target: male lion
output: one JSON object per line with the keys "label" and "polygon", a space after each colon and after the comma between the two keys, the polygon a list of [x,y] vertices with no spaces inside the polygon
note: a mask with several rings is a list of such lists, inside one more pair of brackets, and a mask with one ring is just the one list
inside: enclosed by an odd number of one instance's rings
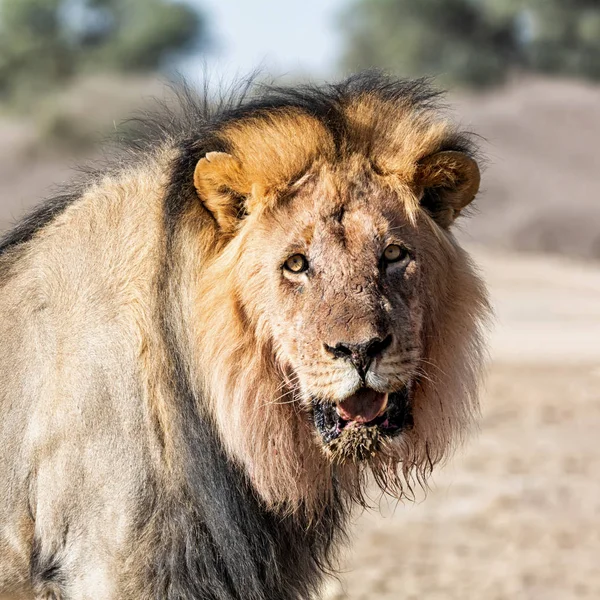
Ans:
{"label": "male lion", "polygon": [[471,143],[435,107],[436,96],[423,81],[396,81],[370,73],[328,87],[270,88],[211,110],[208,103],[186,99],[184,109],[158,123],[154,136],[130,149],[116,166],[90,175],[79,188],[48,203],[8,234],[0,247],[0,596],[43,599],[293,600],[312,596],[329,568],[353,503],[362,501],[367,472],[382,489],[398,496],[423,481],[463,434],[477,410],[477,388],[482,356],[481,328],[488,310],[484,288],[449,228],[478,191],[479,173]]}

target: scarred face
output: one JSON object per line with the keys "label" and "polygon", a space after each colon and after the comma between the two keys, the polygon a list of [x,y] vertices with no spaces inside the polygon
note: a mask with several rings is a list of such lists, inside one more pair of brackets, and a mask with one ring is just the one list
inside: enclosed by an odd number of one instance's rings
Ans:
{"label": "scarred face", "polygon": [[[254,308],[258,313],[271,315],[268,324],[276,344],[276,351],[298,396],[312,414],[315,426],[326,449],[337,458],[363,458],[376,451],[382,437],[392,437],[411,427],[411,388],[423,354],[421,334],[423,302],[418,238],[402,201],[377,175],[364,170],[342,174],[325,170],[317,177],[308,179],[292,197],[270,215],[266,215],[254,232],[259,246],[268,232],[271,261],[265,261],[261,275],[270,292],[261,296],[268,304]],[[413,194],[409,188],[404,188],[404,195]]]}

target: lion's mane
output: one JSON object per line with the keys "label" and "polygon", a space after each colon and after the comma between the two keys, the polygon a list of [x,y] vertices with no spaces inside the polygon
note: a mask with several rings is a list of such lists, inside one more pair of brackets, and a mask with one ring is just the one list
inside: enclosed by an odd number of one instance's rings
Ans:
{"label": "lion's mane", "polygon": [[[261,315],[248,315],[241,302],[243,288],[255,296],[268,293],[252,280],[253,260],[261,260],[257,255],[247,259],[244,229],[221,250],[211,240],[206,246],[209,259],[190,308],[190,321],[196,324],[191,338],[185,335],[191,372],[194,364],[211,365],[196,377],[197,395],[207,399],[228,454],[245,468],[265,502],[278,510],[319,514],[334,492],[334,485],[355,501],[362,502],[367,470],[373,473],[381,488],[397,497],[412,494],[414,483],[424,485],[434,466],[445,459],[465,435],[478,411],[477,393],[485,351],[484,332],[489,309],[485,289],[470,260],[451,235],[420,210],[423,226],[436,240],[425,247],[426,261],[434,275],[428,278],[423,336],[426,341],[413,408],[414,426],[398,443],[386,446],[368,470],[363,463],[338,466],[327,458],[314,442],[314,429],[292,397],[287,366],[281,359]],[[341,85],[322,88],[278,89],[240,109],[233,120],[214,131],[215,138],[190,149],[192,163],[210,148],[236,149],[267,196],[273,187],[278,195],[286,192],[278,187],[279,181],[293,180],[317,155],[330,153],[331,163],[341,163],[358,149],[369,154],[372,160],[407,177],[420,157],[442,150],[476,153],[470,137],[457,131],[436,105],[437,94],[423,81],[397,82],[371,74],[353,78]],[[191,254],[185,243],[197,244],[193,228],[181,232],[181,257]],[[409,214],[420,209],[408,206]],[[182,201],[177,188],[177,202]]]}

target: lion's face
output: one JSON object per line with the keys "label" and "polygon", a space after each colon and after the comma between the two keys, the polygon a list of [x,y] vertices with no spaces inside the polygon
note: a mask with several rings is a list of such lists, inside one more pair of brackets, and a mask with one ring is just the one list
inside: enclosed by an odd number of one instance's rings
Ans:
{"label": "lion's face", "polygon": [[365,458],[377,451],[382,439],[394,437],[412,425],[411,405],[412,385],[423,355],[422,322],[424,305],[420,254],[425,251],[419,240],[419,233],[405,211],[406,199],[398,196],[412,194],[408,187],[394,191],[366,169],[359,173],[346,171],[344,176],[325,171],[320,177],[309,180],[279,208],[259,219],[246,239],[246,253],[253,258],[254,267],[250,275],[256,282],[246,288],[254,291],[242,300],[247,309],[260,319],[273,338],[277,359],[296,397],[311,414],[322,444],[336,460]]}

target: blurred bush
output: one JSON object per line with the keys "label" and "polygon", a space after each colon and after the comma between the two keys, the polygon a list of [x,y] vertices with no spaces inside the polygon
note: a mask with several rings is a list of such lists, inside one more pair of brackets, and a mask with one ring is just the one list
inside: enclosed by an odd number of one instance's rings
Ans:
{"label": "blurred bush", "polygon": [[0,101],[27,108],[35,103],[37,96],[60,88],[73,77],[95,71],[114,71],[135,72],[154,71],[169,64],[169,60],[185,51],[201,49],[207,42],[205,18],[184,2],[165,0],[0,0]]}
{"label": "blurred bush", "polygon": [[600,81],[600,2],[596,0],[530,0],[524,3],[523,18],[526,42],[524,49],[525,64],[532,70],[552,74],[577,75]]}
{"label": "blurred bush", "polygon": [[439,75],[443,81],[479,87],[500,83],[512,72],[538,72],[578,76],[600,80],[600,2],[594,0],[354,0],[340,17],[340,26],[345,39],[343,66],[351,70],[378,67],[407,76]]}

